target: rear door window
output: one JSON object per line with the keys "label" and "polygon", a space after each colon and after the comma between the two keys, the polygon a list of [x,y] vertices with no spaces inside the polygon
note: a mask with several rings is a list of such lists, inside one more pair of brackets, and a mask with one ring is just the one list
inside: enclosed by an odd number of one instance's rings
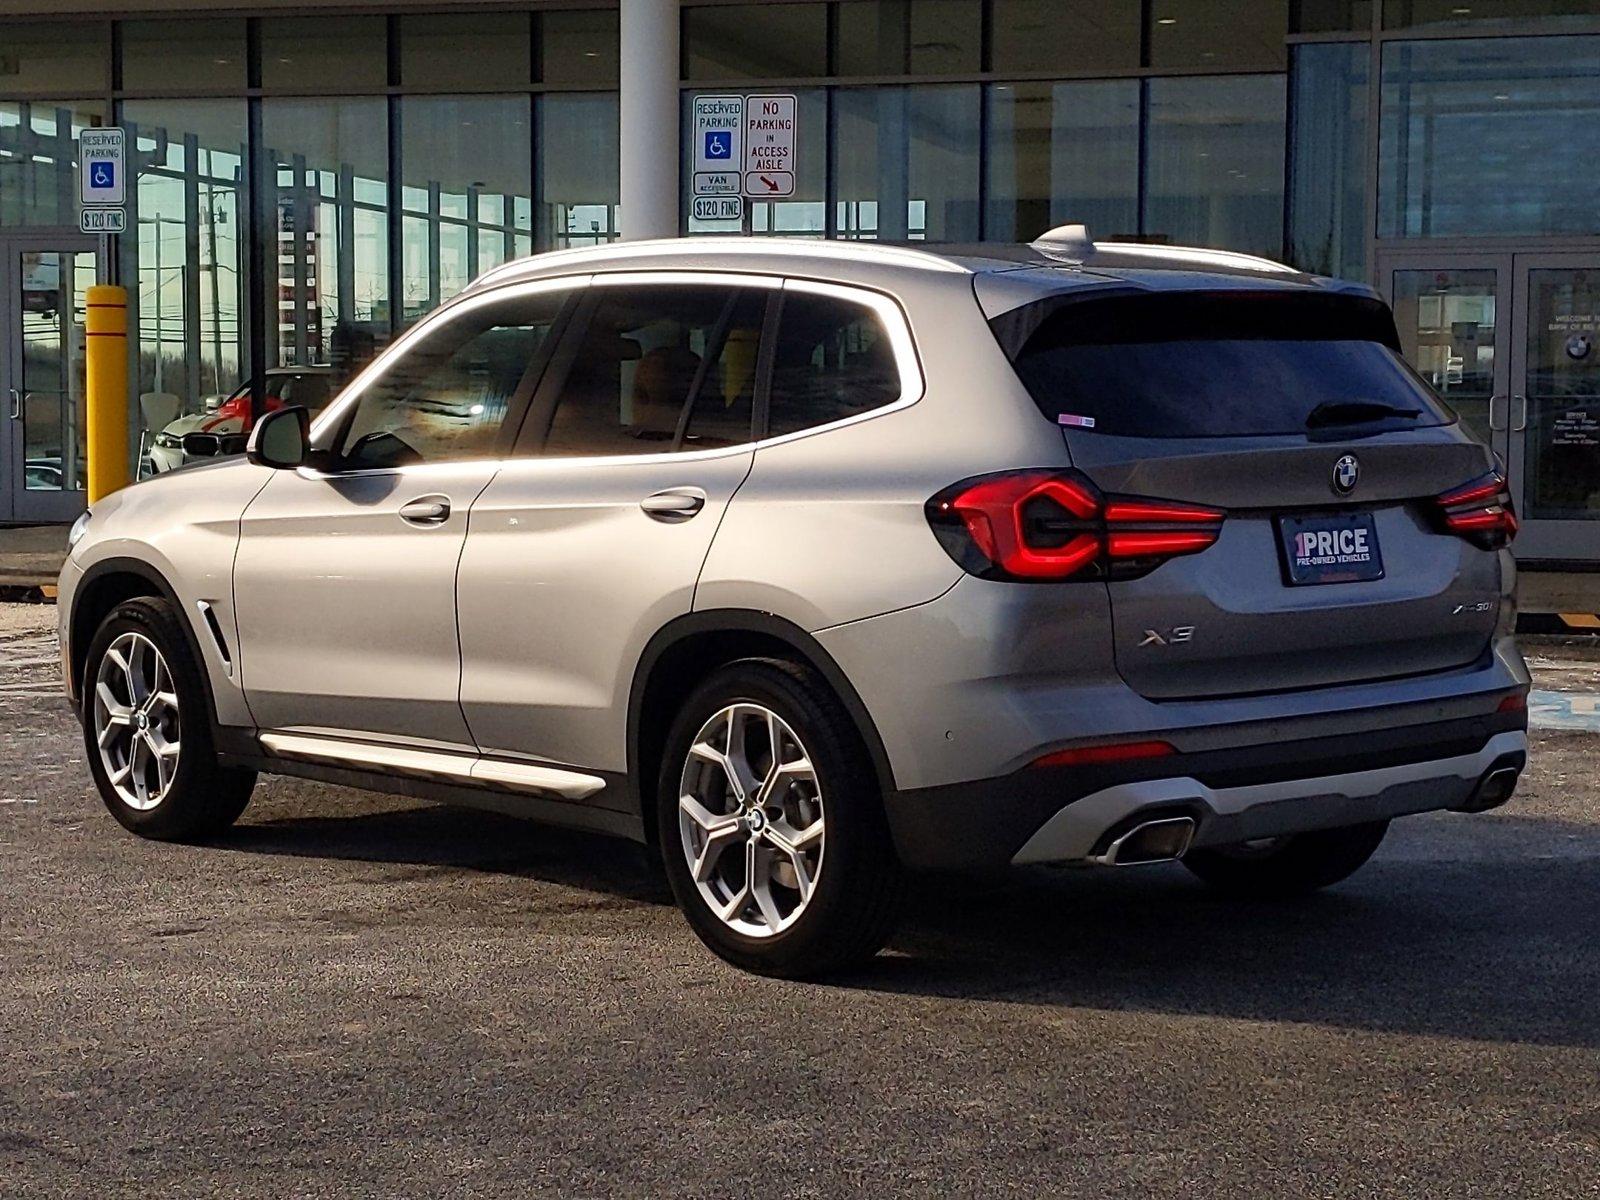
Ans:
{"label": "rear door window", "polygon": [[770,389],[768,435],[778,437],[866,413],[895,402],[901,395],[901,378],[889,335],[877,313],[865,303],[794,289],[786,289],[781,310]]}
{"label": "rear door window", "polygon": [[1025,386],[1046,417],[1068,427],[1121,436],[1176,438],[1385,431],[1450,423],[1455,417],[1403,360],[1385,307],[1365,297],[1264,295],[1190,292],[1041,302],[1031,312],[1007,313],[992,323]]}
{"label": "rear door window", "polygon": [[524,435],[524,443],[541,444],[544,456],[573,457],[634,455],[738,445],[751,441],[757,357],[768,294],[767,289],[709,284],[595,285],[592,309],[569,367],[553,400],[545,402],[548,420]]}

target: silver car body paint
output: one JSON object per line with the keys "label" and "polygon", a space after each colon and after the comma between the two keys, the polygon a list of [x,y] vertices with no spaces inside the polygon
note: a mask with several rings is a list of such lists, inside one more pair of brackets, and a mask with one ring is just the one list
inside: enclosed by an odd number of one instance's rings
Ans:
{"label": "silver car body paint", "polygon": [[[1353,738],[1406,721],[1485,721],[1529,677],[1510,638],[1512,559],[1425,529],[1405,503],[1458,485],[1489,468],[1488,454],[1453,425],[1315,445],[1302,437],[1139,440],[1057,428],[1039,412],[988,325],[989,319],[1063,290],[1150,288],[1355,292],[1360,289],[1199,252],[1161,263],[1158,249],[1112,249],[1082,270],[995,257],[832,243],[710,239],[556,252],[496,269],[391,346],[313,423],[313,445],[325,446],[351,403],[443,321],[514,292],[712,279],[856,298],[878,310],[896,354],[902,393],[895,404],[843,421],[733,449],[614,458],[483,461],[353,473],[273,472],[238,461],[162,476],[101,503],[62,575],[63,635],[82,575],[112,558],[137,558],[170,583],[191,624],[207,602],[240,652],[230,675],[202,637],[220,725],[262,735],[266,747],[332,761],[375,747],[369,765],[539,790],[623,809],[622,789],[572,783],[630,770],[629,715],[641,653],[676,618],[744,614],[805,631],[858,698],[896,795],[989,781],[1002,799],[1010,775],[1059,745],[1159,735],[1184,755],[1265,747],[1286,739]],[[1217,545],[1131,580],[1036,586],[966,575],[930,532],[924,503],[959,479],[1020,467],[1082,468],[1104,489],[1229,508]],[[1334,588],[1283,588],[1272,551],[1271,509],[1329,504],[1332,463],[1353,450],[1362,460],[1357,500],[1374,510],[1390,571],[1383,580]],[[1029,857],[1085,857],[1108,826],[1171,788],[1131,785],[1043,828]],[[1434,780],[1432,808],[1455,802],[1462,755],[1450,753],[1435,766],[1407,764],[1407,806]],[[1303,784],[1196,792],[1181,774],[1171,786],[1223,808],[1306,795]],[[705,499],[691,520],[664,522],[646,513],[651,496],[687,491]],[[448,519],[421,529],[400,520],[401,506],[430,497],[448,501]]]}

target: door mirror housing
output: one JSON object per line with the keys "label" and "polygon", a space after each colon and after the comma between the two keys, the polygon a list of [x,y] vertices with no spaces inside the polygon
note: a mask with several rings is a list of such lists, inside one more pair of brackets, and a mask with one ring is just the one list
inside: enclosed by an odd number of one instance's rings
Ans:
{"label": "door mirror housing", "polygon": [[302,405],[279,409],[265,415],[255,426],[250,436],[247,449],[249,460],[254,464],[280,470],[296,469],[306,463],[310,454],[309,413]]}

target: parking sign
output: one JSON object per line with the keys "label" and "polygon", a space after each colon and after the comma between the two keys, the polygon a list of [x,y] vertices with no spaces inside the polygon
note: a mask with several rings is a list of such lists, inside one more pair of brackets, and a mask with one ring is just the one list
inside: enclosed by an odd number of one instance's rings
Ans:
{"label": "parking sign", "polygon": [[693,101],[693,194],[697,196],[738,195],[740,188],[739,175],[742,152],[745,101],[742,96],[696,96]]}
{"label": "parking sign", "polygon": [[84,129],[79,136],[79,171],[81,204],[86,207],[119,207],[125,203],[125,134],[121,128]]}

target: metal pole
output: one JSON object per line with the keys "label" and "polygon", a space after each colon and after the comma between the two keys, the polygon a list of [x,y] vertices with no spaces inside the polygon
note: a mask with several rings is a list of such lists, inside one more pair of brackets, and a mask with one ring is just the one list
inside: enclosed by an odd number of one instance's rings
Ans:
{"label": "metal pole", "polygon": [[678,0],[620,0],[620,234],[625,239],[677,236],[679,228],[679,89],[680,41]]}
{"label": "metal pole", "polygon": [[127,292],[122,286],[99,285],[88,288],[86,302],[86,367],[88,500],[90,504],[129,484],[128,417]]}

